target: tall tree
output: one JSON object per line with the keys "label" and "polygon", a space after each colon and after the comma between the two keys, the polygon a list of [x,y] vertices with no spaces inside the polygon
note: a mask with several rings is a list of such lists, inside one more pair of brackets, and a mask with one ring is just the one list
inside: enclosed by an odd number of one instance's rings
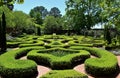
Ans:
{"label": "tall tree", "polygon": [[29,14],[30,14],[30,16],[34,18],[35,17],[37,16],[35,15],[39,13],[41,16],[43,20],[48,14],[48,13],[47,9],[43,6],[38,6],[36,7],[35,7],[32,9],[31,10]]}
{"label": "tall tree", "polygon": [[55,18],[54,16],[47,16],[44,21],[44,33],[47,34],[52,34],[53,33],[60,34],[60,32],[62,29],[62,21],[61,23],[62,19],[63,18],[57,18],[59,17]]}
{"label": "tall tree", "polygon": [[53,7],[53,9],[52,7],[49,13],[50,16],[59,17],[63,16],[59,13],[61,13],[59,9],[57,7]]}
{"label": "tall tree", "polygon": [[[14,36],[24,33],[31,33],[29,31],[30,29],[33,33],[34,27],[34,23],[32,18],[31,20],[31,17],[23,12],[21,11],[15,11],[13,12],[14,16],[13,23],[16,25],[14,27],[10,27],[15,31],[11,32],[14,33]],[[9,17],[8,16],[8,18],[9,18]]]}
{"label": "tall tree", "polygon": [[78,33],[83,29],[87,30],[86,29],[88,30],[92,28],[90,27],[92,27],[96,24],[99,23],[100,19],[101,19],[99,15],[100,14],[100,10],[101,10],[98,6],[96,2],[97,1],[91,0],[70,0],[66,1],[66,7],[67,5],[66,11],[67,11],[66,15],[69,17],[66,17],[70,19],[66,19],[69,21],[67,22],[72,21],[72,24],[71,24],[73,28],[74,31],[75,29]]}
{"label": "tall tree", "polygon": [[31,9],[30,13],[29,13],[32,18],[34,18],[36,24],[38,24],[37,27],[37,35],[40,35],[41,34],[41,30],[40,25],[44,24],[43,23],[43,21],[48,14],[48,12],[46,8],[42,6],[38,6],[34,8],[32,9]]}
{"label": "tall tree", "polygon": [[[5,13],[3,11],[2,18],[2,24],[0,32],[1,31],[2,31],[1,36],[2,34],[1,39],[2,40],[0,46],[1,44],[1,52],[5,52],[6,50],[6,19],[5,21],[6,17],[5,19]],[[25,1],[23,0],[0,0],[0,6],[7,5],[12,3],[12,4],[17,1],[19,3],[21,3]]]}
{"label": "tall tree", "polygon": [[7,49],[6,44],[6,21],[4,12],[3,11],[2,17],[2,21],[1,34],[1,52],[2,52],[6,51],[6,47]]}
{"label": "tall tree", "polygon": [[[105,1],[101,1],[99,4],[101,7],[102,8],[101,17],[107,20],[105,23],[106,25],[104,26],[108,25],[106,26],[109,26],[109,28],[113,27],[111,28],[116,28],[117,30],[117,35],[116,35],[119,41],[120,44],[120,32],[119,34],[120,30],[120,21],[119,23],[120,19],[120,1],[118,0],[103,0]],[[103,27],[105,28],[107,27]]]}

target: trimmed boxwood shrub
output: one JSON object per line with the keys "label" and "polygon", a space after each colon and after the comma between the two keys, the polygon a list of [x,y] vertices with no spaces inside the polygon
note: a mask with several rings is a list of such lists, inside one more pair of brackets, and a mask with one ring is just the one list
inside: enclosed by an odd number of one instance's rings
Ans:
{"label": "trimmed boxwood shrub", "polygon": [[20,42],[7,42],[7,48],[15,48],[19,46]]}
{"label": "trimmed boxwood shrub", "polygon": [[[90,57],[90,55],[87,51],[81,50],[77,51],[79,50],[72,50],[60,48],[52,48],[54,49],[40,50],[33,50],[27,54],[27,58],[35,61],[39,64],[46,64],[44,65],[49,66],[53,69],[67,69],[72,68],[74,63],[75,63],[76,60],[81,60],[79,61],[84,60]],[[69,53],[68,54],[61,56],[57,55],[59,56],[53,54],[53,52],[57,52],[58,51],[62,51],[64,53],[65,52]]]}
{"label": "trimmed boxwood shrub", "polygon": [[64,39],[60,42],[62,43],[66,43],[70,41],[67,39]]}
{"label": "trimmed boxwood shrub", "polygon": [[101,75],[100,76],[106,75],[110,75],[115,74],[118,70],[118,64],[117,59],[114,55],[109,52],[105,50],[101,50],[96,48],[92,49],[88,49],[90,48],[86,49],[88,50],[93,54],[97,55],[99,58],[95,59],[92,59],[92,58],[85,61],[85,67],[87,72],[94,75],[99,75],[97,76]]}
{"label": "trimmed boxwood shrub", "polygon": [[37,46],[43,46],[44,44],[44,42],[42,41],[37,42],[39,43],[29,44],[20,44],[19,46],[20,48],[24,47],[28,47]]}
{"label": "trimmed boxwood shrub", "polygon": [[70,47],[73,49],[83,49],[88,51],[93,55],[97,56],[99,58],[91,58],[86,60],[85,63],[85,68],[88,73],[94,75],[98,76],[113,75],[114,74],[119,70],[118,65],[117,58],[115,57],[116,56],[111,53],[105,50],[95,48],[83,47],[79,47],[75,46],[77,47]]}
{"label": "trimmed boxwood shrub", "polygon": [[36,75],[37,75],[38,71],[37,73],[37,65],[34,61],[30,60],[18,60],[19,57],[24,55],[28,53],[30,50],[35,49],[43,49],[39,47],[39,46],[37,47],[22,48],[17,50],[13,50],[1,55],[0,58],[0,75],[4,78],[27,78],[32,77]]}
{"label": "trimmed boxwood shrub", "polygon": [[46,74],[39,78],[88,78],[88,76],[84,74],[80,73],[76,72],[78,71],[72,70],[52,70],[54,71],[50,71],[50,72]]}
{"label": "trimmed boxwood shrub", "polygon": [[91,43],[92,44],[88,43],[77,43],[75,42],[79,42],[75,40],[74,41],[70,41],[67,43],[71,46],[83,46],[88,47],[92,47],[94,45]]}

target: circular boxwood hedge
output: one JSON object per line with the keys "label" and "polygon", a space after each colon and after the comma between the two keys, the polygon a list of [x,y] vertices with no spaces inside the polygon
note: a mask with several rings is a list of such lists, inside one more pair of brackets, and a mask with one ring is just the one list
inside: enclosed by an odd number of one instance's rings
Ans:
{"label": "circular boxwood hedge", "polygon": [[[74,50],[59,48],[52,48],[54,49],[40,50],[33,50],[27,54],[27,58],[35,61],[39,64],[43,64],[49,66],[53,69],[69,69],[73,67],[72,65],[76,62],[84,61],[86,59],[90,57],[90,55],[88,51],[82,50]],[[62,56],[59,57],[59,55],[55,55],[55,53],[60,54],[56,52],[58,52],[65,53],[63,54],[62,55]],[[54,51],[54,55],[53,53]],[[64,54],[65,54],[66,54],[65,56]]]}
{"label": "circular boxwood hedge", "polygon": [[42,49],[44,48],[36,47],[31,47],[27,48],[23,48],[16,50],[11,51],[1,55],[0,58],[0,75],[4,78],[27,78],[35,76],[37,73],[37,65],[34,61],[30,60],[20,60],[16,59],[23,55],[27,54],[30,50],[35,49]]}
{"label": "circular boxwood hedge", "polygon": [[116,73],[119,69],[118,66],[118,62],[116,57],[114,57],[116,56],[111,53],[105,50],[100,49],[96,48],[83,47],[75,46],[70,48],[74,49],[87,50],[88,51],[93,55],[97,56],[99,58],[91,58],[86,60],[85,63],[85,68],[88,73],[94,75],[99,76],[112,75]]}

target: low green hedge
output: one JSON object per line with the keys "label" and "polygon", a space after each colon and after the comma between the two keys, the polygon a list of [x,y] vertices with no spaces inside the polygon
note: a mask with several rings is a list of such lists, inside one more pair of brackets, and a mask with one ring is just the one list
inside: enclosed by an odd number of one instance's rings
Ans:
{"label": "low green hedge", "polygon": [[115,57],[116,56],[111,53],[105,50],[100,49],[96,48],[82,47],[79,46],[77,47],[78,46],[74,47],[76,46],[70,48],[75,49],[77,49],[82,50],[80,49],[85,50],[89,51],[92,55],[98,56],[97,57],[99,58],[91,58],[86,60],[85,63],[85,68],[87,72],[93,75],[99,76],[112,75],[114,74],[119,70],[118,65],[117,58]]}
{"label": "low green hedge", "polygon": [[80,73],[76,72],[78,71],[72,70],[52,70],[54,71],[50,71],[50,72],[46,74],[39,78],[88,78],[88,76],[84,74]]}
{"label": "low green hedge", "polygon": [[92,58],[85,61],[85,67],[87,71],[88,72],[94,75],[101,75],[99,76],[106,75],[110,75],[115,74],[118,70],[118,65],[117,58],[115,57],[116,56],[111,53],[105,50],[101,50],[96,48],[92,49],[88,48],[86,49],[88,50],[93,54],[97,55],[99,58],[95,59],[92,59]]}
{"label": "low green hedge", "polygon": [[47,49],[54,48],[69,48],[71,46],[68,44],[63,44],[57,45],[47,44],[43,46]]}
{"label": "low green hedge", "polygon": [[19,46],[20,42],[7,42],[7,48],[15,48]]}
{"label": "low green hedge", "polygon": [[30,44],[20,44],[19,46],[20,48],[24,47],[28,47],[37,46],[43,46],[44,44],[44,42],[43,41],[39,41],[39,42],[32,44],[34,43]]}
{"label": "low green hedge", "polygon": [[[33,50],[27,54],[27,58],[35,61],[39,64],[43,64],[49,66],[53,69],[68,69],[73,67],[73,64],[77,61],[75,60],[79,61],[79,62],[84,60],[90,57],[90,55],[87,51],[81,50],[78,51],[74,50],[69,50],[61,48],[52,48],[54,49],[40,50],[42,51],[38,50]],[[63,53],[65,52],[69,53],[68,54],[61,56],[60,57],[55,55],[51,52],[55,51],[53,52],[62,51]]]}
{"label": "low green hedge", "polygon": [[60,41],[62,42],[60,43],[66,43],[70,41],[68,39],[64,39]]}
{"label": "low green hedge", "polygon": [[73,40],[75,41],[70,41],[67,43],[71,46],[81,46],[88,47],[92,47],[93,45],[94,44],[86,43],[79,43],[78,40]]}
{"label": "low green hedge", "polygon": [[1,55],[0,58],[0,75],[4,78],[27,78],[35,76],[38,72],[37,71],[37,65],[34,61],[30,60],[18,60],[19,57],[24,55],[28,53],[30,50],[35,49],[43,49],[39,47],[30,47],[28,48],[22,48],[17,50],[13,50]]}

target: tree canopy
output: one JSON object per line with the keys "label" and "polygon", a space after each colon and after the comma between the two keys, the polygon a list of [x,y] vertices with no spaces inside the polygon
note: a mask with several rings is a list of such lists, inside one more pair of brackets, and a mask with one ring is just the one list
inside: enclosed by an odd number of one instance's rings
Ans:
{"label": "tree canopy", "polygon": [[56,7],[54,7],[52,8],[51,9],[49,13],[50,16],[59,17],[63,16],[60,14],[60,10]]}

